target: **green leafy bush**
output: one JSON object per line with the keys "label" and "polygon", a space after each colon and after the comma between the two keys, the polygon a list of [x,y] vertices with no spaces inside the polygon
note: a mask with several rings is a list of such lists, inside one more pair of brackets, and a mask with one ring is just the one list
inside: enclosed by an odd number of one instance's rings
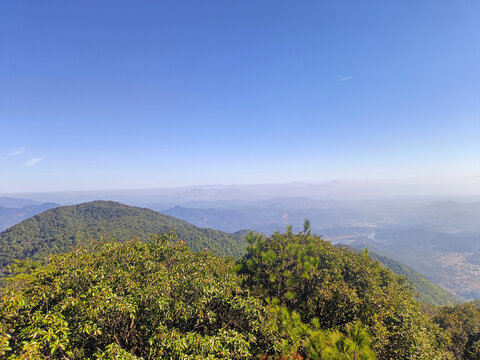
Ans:
{"label": "green leafy bush", "polygon": [[367,253],[357,254],[343,248],[336,248],[319,237],[311,234],[307,221],[304,231],[294,235],[289,227],[284,235],[277,232],[269,237],[251,233],[248,237],[247,253],[239,264],[239,272],[247,276],[245,283],[256,297],[267,299],[274,299],[278,304],[298,313],[302,322],[308,324],[317,319],[320,329],[339,329],[350,323],[361,322],[372,337],[372,346],[379,359],[448,359],[450,355],[446,348],[447,340],[445,334],[420,311],[419,304],[412,298],[404,279],[399,277],[372,260]]}
{"label": "green leafy bush", "polygon": [[[449,321],[449,307],[437,314],[437,321],[447,332],[443,331],[423,313],[409,291],[405,281],[371,259],[366,252],[360,254],[336,247],[311,234],[307,223],[304,231],[294,235],[288,227],[286,234],[274,233],[271,237],[249,234],[247,254],[235,266],[231,260],[221,258],[207,252],[192,253],[183,241],[173,244],[175,237],[171,232],[146,243],[136,239],[122,243],[100,241],[64,254],[51,256],[42,263],[28,260],[14,262],[1,290],[0,309],[0,359],[237,359],[386,360],[421,360],[450,359],[448,333],[454,339],[458,325]],[[463,346],[475,357],[479,342],[474,327],[463,330],[476,335],[463,342],[452,342],[452,351]]]}
{"label": "green leafy bush", "polygon": [[314,360],[375,360],[376,357],[370,346],[371,344],[370,337],[361,324],[357,322],[344,326],[341,331],[337,329],[321,330],[319,322],[315,317],[309,324],[302,322],[299,314],[294,311],[290,311],[285,307],[280,305],[274,300],[268,307],[271,321],[270,325],[278,339],[277,346],[277,356],[287,359],[304,358]]}
{"label": "green leafy bush", "polygon": [[101,242],[92,250],[79,249],[62,255],[51,256],[44,266],[29,261],[16,263],[12,272],[16,274],[8,279],[6,287],[1,290],[0,315],[0,358],[11,359],[135,359],[139,358],[194,359],[245,359],[273,351],[272,337],[266,331],[264,308],[259,301],[252,297],[240,286],[241,282],[231,263],[208,252],[193,253],[182,243],[174,245],[168,242],[169,236],[163,236],[148,244],[134,240],[122,244]]}
{"label": "green leafy bush", "polygon": [[201,251],[208,249],[217,255],[239,257],[244,254],[245,238],[243,234],[230,234],[211,229],[199,228],[187,222],[149,209],[130,206],[110,201],[94,201],[72,206],[65,206],[51,209],[30,218],[0,233],[0,276],[2,269],[16,259],[29,258],[42,261],[46,256],[71,251],[80,245],[84,246],[89,239],[114,239],[120,242],[131,240],[133,236],[137,236],[144,241],[149,241],[151,234],[161,234],[174,230],[179,236],[193,251]]}
{"label": "green leafy bush", "polygon": [[447,331],[451,339],[450,348],[457,360],[476,360],[480,359],[480,301],[474,301],[474,302],[462,304],[454,306],[447,306],[439,308],[434,315],[433,319],[439,326]]}

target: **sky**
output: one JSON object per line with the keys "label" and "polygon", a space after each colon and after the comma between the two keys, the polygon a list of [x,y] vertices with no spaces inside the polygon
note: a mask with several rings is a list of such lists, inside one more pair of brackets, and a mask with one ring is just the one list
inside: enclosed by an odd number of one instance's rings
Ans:
{"label": "sky", "polygon": [[241,184],[428,177],[480,177],[480,2],[475,0],[335,1],[224,1],[197,0],[147,1],[52,1],[0,1],[0,193],[183,186],[197,184]]}

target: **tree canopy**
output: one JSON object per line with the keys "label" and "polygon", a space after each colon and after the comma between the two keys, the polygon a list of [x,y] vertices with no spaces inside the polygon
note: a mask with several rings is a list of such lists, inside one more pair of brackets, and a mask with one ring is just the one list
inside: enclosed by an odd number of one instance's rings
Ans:
{"label": "tree canopy", "polygon": [[239,359],[250,358],[263,352],[271,352],[271,337],[266,336],[264,307],[244,289],[230,262],[206,252],[193,253],[183,243],[173,244],[168,242],[168,236],[163,236],[148,244],[135,240],[123,244],[101,242],[95,250],[78,249],[67,254],[51,256],[44,266],[30,261],[17,263],[12,271],[17,275],[8,279],[7,285],[2,291],[0,306],[1,331],[0,344],[0,358],[48,359],[163,358],[179,359],[184,358],[224,358]]}
{"label": "tree canopy", "polygon": [[447,331],[451,339],[450,349],[457,360],[476,360],[480,359],[480,301],[474,301],[474,302],[462,304],[454,306],[445,306],[438,309],[434,315],[433,319],[439,326]]}
{"label": "tree canopy", "polygon": [[11,265],[10,272],[1,291],[0,308],[0,358],[11,359],[236,359],[389,360],[418,360],[477,359],[480,340],[478,324],[480,315],[478,303],[458,305],[454,307],[431,308],[431,318],[414,299],[405,280],[370,258],[367,252],[359,253],[334,246],[311,233],[307,222],[304,231],[294,234],[289,227],[285,233],[276,232],[269,237],[253,233],[249,234],[246,254],[235,264],[232,259],[220,258],[209,251],[193,252],[171,232],[144,242],[137,238],[123,243],[101,240],[63,254],[51,255],[43,263],[30,260],[18,261]]}
{"label": "tree canopy", "polygon": [[91,238],[98,239],[102,237],[119,241],[129,241],[133,236],[137,236],[144,241],[149,241],[152,234],[161,234],[174,230],[179,236],[194,251],[210,250],[217,255],[224,256],[240,257],[244,254],[245,242],[245,234],[230,234],[211,229],[199,228],[187,222],[149,209],[130,206],[110,201],[95,201],[72,206],[64,206],[49,210],[28,219],[0,233],[0,269],[11,263],[14,259],[26,259],[42,260],[48,255],[70,251],[81,244],[83,245]]}
{"label": "tree canopy", "polygon": [[240,264],[240,272],[246,276],[246,283],[254,295],[260,298],[271,299],[290,310],[298,312],[302,322],[306,323],[317,322],[322,329],[340,328],[357,321],[363,324],[371,335],[373,348],[380,359],[446,359],[449,355],[446,347],[447,341],[440,329],[421,312],[419,305],[413,298],[403,279],[372,260],[366,252],[358,254],[343,248],[337,248],[317,236],[310,233],[309,224],[306,222],[304,231],[294,235],[289,227],[284,234],[277,232],[269,237],[251,233],[247,239],[248,244],[247,251]]}
{"label": "tree canopy", "polygon": [[[207,228],[199,228],[187,222],[149,209],[130,206],[110,201],[94,201],[72,206],[65,206],[49,210],[26,220],[0,233],[0,278],[5,267],[15,259],[21,259],[30,258],[36,260],[43,260],[46,256],[72,250],[79,245],[86,246],[88,239],[95,238],[114,239],[121,242],[130,240],[133,236],[137,236],[144,241],[149,241],[151,234],[165,233],[173,229],[184,242],[194,251],[210,250],[217,255],[239,258],[245,254],[246,240],[246,231],[231,234]],[[389,258],[370,253],[371,257],[383,263],[394,272],[404,275],[413,285],[419,300],[434,305],[452,305],[459,302],[454,296],[439,288],[416,272]],[[353,251],[359,251],[353,248],[348,248]]]}

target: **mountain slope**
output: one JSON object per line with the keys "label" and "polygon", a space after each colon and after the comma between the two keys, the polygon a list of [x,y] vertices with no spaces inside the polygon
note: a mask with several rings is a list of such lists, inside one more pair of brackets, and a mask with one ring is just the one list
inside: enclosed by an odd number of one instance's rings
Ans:
{"label": "mountain slope", "polygon": [[95,201],[72,206],[60,207],[46,211],[30,218],[0,233],[0,268],[4,267],[17,258],[22,259],[27,257],[39,260],[52,253],[61,253],[71,250],[81,242],[91,239],[98,239],[103,236],[108,239],[114,238],[119,241],[131,240],[134,235],[147,242],[152,234],[160,234],[174,230],[183,241],[194,251],[202,250],[206,248],[219,255],[240,257],[245,247],[244,233],[230,234],[211,229],[198,228],[182,220],[153,211],[149,209],[129,206],[109,201]]}
{"label": "mountain slope", "polygon": [[[68,206],[51,209],[30,218],[0,233],[0,269],[11,263],[13,259],[23,259],[27,257],[38,260],[42,259],[49,254],[69,251],[82,242],[90,239],[113,238],[119,241],[131,240],[134,235],[138,236],[141,240],[148,241],[151,234],[160,234],[174,230],[183,241],[194,251],[202,250],[206,248],[219,255],[226,256],[240,257],[245,251],[245,241],[246,231],[231,234],[211,229],[197,227],[185,221],[147,209],[129,206],[109,201],[95,201],[72,206]],[[445,305],[458,303],[459,299],[438,287],[415,271],[392,259],[370,252],[372,258],[382,263],[398,274],[405,275],[419,295],[419,300],[436,305]]]}
{"label": "mountain slope", "polygon": [[[464,302],[467,300],[456,296],[440,287],[417,272],[409,267],[401,263],[386,256],[377,253],[369,249],[368,254],[374,260],[382,264],[394,273],[405,277],[412,287],[412,290],[418,301],[437,306],[441,306],[459,304]],[[341,244],[337,244],[336,247],[345,248],[358,253],[362,251],[363,249]]]}
{"label": "mountain slope", "polygon": [[419,301],[439,306],[458,304],[466,300],[464,300],[456,296],[441,288],[417,272],[403,264],[390,258],[378,254],[370,251],[369,254],[372,258],[388,267],[394,273],[405,276],[412,285],[414,290],[418,295],[417,297]]}

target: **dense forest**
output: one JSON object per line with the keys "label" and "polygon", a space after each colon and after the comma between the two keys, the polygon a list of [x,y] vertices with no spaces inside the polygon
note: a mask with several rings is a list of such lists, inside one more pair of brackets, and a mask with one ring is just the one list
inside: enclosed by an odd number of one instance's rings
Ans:
{"label": "dense forest", "polygon": [[72,206],[67,206],[55,208],[34,216],[0,233],[0,269],[11,263],[14,259],[23,259],[28,257],[37,261],[52,253],[60,253],[72,250],[79,245],[84,244],[90,239],[114,239],[121,242],[128,240],[135,236],[144,241],[149,241],[151,234],[159,234],[174,230],[179,236],[192,250],[197,251],[208,249],[218,255],[238,257],[244,253],[245,241],[245,233],[230,234],[212,229],[198,228],[185,221],[144,208],[134,207],[111,201],[95,201]]}
{"label": "dense forest", "polygon": [[344,248],[335,247],[310,232],[307,222],[304,231],[295,234],[289,229],[284,233],[275,233],[269,237],[253,233],[248,236],[246,254],[237,261],[216,256],[209,251],[193,252],[172,232],[154,238],[148,243],[135,239],[126,242],[98,241],[88,248],[79,247],[68,253],[50,256],[43,264],[31,260],[17,261],[10,266],[10,274],[1,292],[0,313],[0,357],[7,359],[248,359],[477,359],[480,355],[480,306],[476,303],[436,308],[419,304],[410,292],[404,278],[396,275],[369,257],[367,252],[356,253]]}
{"label": "dense forest", "polygon": [[[251,359],[440,359],[471,360],[480,358],[480,302],[453,304],[459,300],[445,295],[424,278],[403,265],[382,256],[336,246],[311,233],[308,221],[303,231],[294,234],[289,226],[285,233],[276,232],[270,236],[252,232],[235,234],[199,228],[180,220],[145,209],[126,206],[118,203],[100,201],[49,210],[0,233],[3,274],[0,305],[0,358],[11,359]],[[395,275],[387,266],[403,276]],[[440,303],[452,306],[433,306]]]}
{"label": "dense forest", "polygon": [[[239,258],[245,254],[246,240],[246,231],[231,234],[211,229],[197,227],[185,221],[144,208],[134,207],[111,201],[95,201],[72,206],[67,206],[49,210],[28,219],[0,233],[0,269],[4,268],[15,259],[24,259],[43,260],[47,255],[69,251],[80,245],[88,246],[90,239],[114,239],[121,242],[131,239],[135,236],[144,241],[150,241],[151,234],[159,234],[174,230],[179,236],[194,251],[208,249],[218,256]],[[381,256],[374,253],[369,253],[373,258],[383,263],[395,273],[406,276],[413,287],[417,298],[422,301],[434,305],[450,305],[460,302],[459,299],[437,286],[411,269],[387,257]]]}

